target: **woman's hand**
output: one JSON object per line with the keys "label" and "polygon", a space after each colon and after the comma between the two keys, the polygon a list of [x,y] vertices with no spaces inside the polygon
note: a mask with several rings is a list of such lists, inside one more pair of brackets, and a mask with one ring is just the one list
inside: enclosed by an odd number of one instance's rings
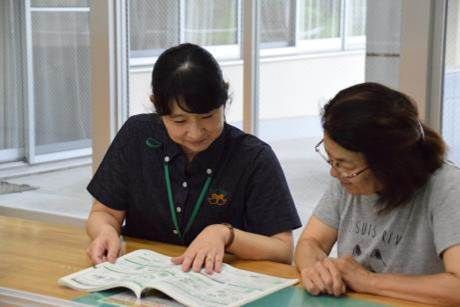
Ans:
{"label": "woman's hand", "polygon": [[108,207],[97,201],[95,201],[91,210],[86,226],[87,232],[92,240],[86,251],[93,264],[97,264],[106,261],[114,263],[116,259],[121,253],[122,246],[120,238],[121,226],[125,217],[125,211],[115,210]]}
{"label": "woman's hand", "polygon": [[91,242],[86,251],[88,256],[91,260],[93,264],[98,264],[107,261],[114,263],[122,251],[122,247],[121,240],[117,231],[113,228],[109,226],[99,233],[99,235]]}
{"label": "woman's hand", "polygon": [[373,285],[373,278],[374,274],[366,269],[351,256],[344,256],[346,257],[341,257],[335,260],[336,267],[338,268],[342,277],[348,288],[356,292],[369,293],[370,289]]}
{"label": "woman's hand", "polygon": [[214,224],[206,227],[193,241],[187,249],[181,256],[172,258],[172,262],[177,265],[181,264],[184,272],[189,271],[190,267],[196,272],[200,271],[203,266],[205,268],[206,273],[211,274],[214,272],[220,272],[222,267],[223,258],[225,253],[225,246],[230,238],[230,230],[224,225]]}
{"label": "woman's hand", "polygon": [[322,259],[324,260],[317,261],[314,265],[310,267],[304,268],[300,271],[303,284],[305,288],[310,294],[315,295],[326,293],[330,295],[339,296],[346,292],[346,287],[342,277],[341,273],[334,260],[327,258]]}

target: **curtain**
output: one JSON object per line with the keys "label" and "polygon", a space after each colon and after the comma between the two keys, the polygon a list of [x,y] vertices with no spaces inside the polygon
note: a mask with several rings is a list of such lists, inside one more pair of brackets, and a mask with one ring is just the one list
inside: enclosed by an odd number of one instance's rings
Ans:
{"label": "curtain", "polygon": [[78,12],[72,11],[62,12],[42,11],[36,12],[32,11],[32,28],[34,80],[35,131],[36,146],[49,145],[37,147],[37,154],[89,147],[91,135],[90,98],[89,16],[89,12]]}
{"label": "curtain", "polygon": [[185,41],[194,43],[205,46],[237,44],[237,34],[236,1],[232,0],[197,0],[195,1],[187,1],[185,9],[185,27],[184,31],[185,37]]}
{"label": "curtain", "polygon": [[158,0],[154,1],[148,0],[132,0],[128,2],[129,6],[129,32],[131,57],[149,57],[158,55],[165,49],[179,43],[179,0]]}
{"label": "curtain", "polygon": [[291,28],[296,26],[291,17],[291,7],[292,1],[278,0],[267,0],[260,2],[260,41],[263,47],[275,47],[288,46],[290,42],[290,38]]}
{"label": "curtain", "polygon": [[340,0],[302,0],[300,6],[301,11],[300,18],[300,37],[303,39],[314,39],[335,38],[340,36],[340,18],[341,4]]}

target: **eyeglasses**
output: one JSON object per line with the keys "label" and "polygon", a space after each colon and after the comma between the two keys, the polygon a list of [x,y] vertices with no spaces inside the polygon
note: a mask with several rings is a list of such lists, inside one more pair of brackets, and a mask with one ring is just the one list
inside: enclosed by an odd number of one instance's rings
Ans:
{"label": "eyeglasses", "polygon": [[348,179],[353,178],[359,175],[368,169],[370,168],[367,166],[361,170],[350,173],[348,173],[345,171],[343,171],[341,165],[340,167],[340,162],[335,162],[330,159],[327,154],[322,152],[321,150],[321,146],[325,140],[321,140],[314,148],[316,152],[320,155],[322,159],[338,172],[341,177],[344,178]]}

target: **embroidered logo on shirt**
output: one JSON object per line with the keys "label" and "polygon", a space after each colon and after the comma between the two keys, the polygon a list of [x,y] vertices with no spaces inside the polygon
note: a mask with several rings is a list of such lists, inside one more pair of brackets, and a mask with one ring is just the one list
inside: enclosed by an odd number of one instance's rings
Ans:
{"label": "embroidered logo on shirt", "polygon": [[161,143],[157,140],[153,138],[150,137],[146,139],[146,142],[145,142],[148,147],[154,149],[159,148],[161,145]]}
{"label": "embroidered logo on shirt", "polygon": [[211,205],[223,206],[226,205],[228,201],[226,192],[221,190],[215,190],[217,191],[212,191],[208,196],[208,204]]}

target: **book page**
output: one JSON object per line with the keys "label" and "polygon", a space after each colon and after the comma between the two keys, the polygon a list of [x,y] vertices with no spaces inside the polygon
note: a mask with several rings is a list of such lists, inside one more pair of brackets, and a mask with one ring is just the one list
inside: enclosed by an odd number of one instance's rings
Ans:
{"label": "book page", "polygon": [[[163,268],[173,267],[169,257],[153,252],[146,250],[138,250],[118,258],[115,264],[109,262],[105,262],[78,272],[66,276],[59,279],[58,283],[75,289],[90,292],[104,290],[116,287],[125,287],[130,289],[135,293],[137,297],[140,297],[142,291],[146,286],[145,281],[151,281],[155,279],[155,273],[160,274]],[[148,265],[136,264],[137,263],[148,263]],[[146,274],[147,279],[143,278]]]}
{"label": "book page", "polygon": [[214,273],[210,276],[202,270],[200,273],[190,272],[185,273],[180,270],[180,266],[175,267],[174,277],[164,279],[161,284],[155,284],[155,288],[173,297],[180,302],[193,306],[239,306],[299,282],[295,279],[286,279],[264,275],[247,271],[236,269],[228,265],[224,265],[221,273]]}
{"label": "book page", "polygon": [[[184,304],[194,306],[236,306],[241,305],[288,286],[297,283],[297,279],[284,279],[237,269],[225,264],[221,273],[206,274],[203,269],[201,273],[191,272],[182,272],[181,267],[172,263],[169,257],[147,250],[137,250],[119,258],[114,265],[107,262],[67,276],[60,279],[60,283],[80,290],[93,291],[99,291],[103,285],[115,285],[119,286],[124,285],[133,290],[138,297],[142,291],[137,289],[153,288],[161,291]],[[98,289],[90,290],[91,286]]]}

